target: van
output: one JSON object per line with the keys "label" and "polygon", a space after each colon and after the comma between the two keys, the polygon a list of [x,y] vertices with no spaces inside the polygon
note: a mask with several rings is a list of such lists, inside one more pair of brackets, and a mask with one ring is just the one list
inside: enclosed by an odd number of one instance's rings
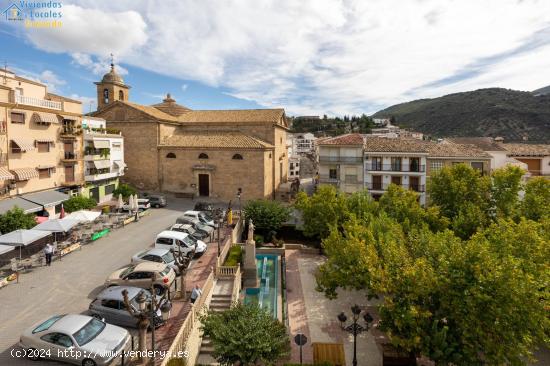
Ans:
{"label": "van", "polygon": [[196,241],[189,236],[189,234],[176,231],[170,231],[166,230],[158,234],[155,240],[155,248],[172,249],[172,248],[176,251],[182,251],[186,255],[190,255],[193,250],[195,251],[195,255],[198,256],[202,255],[206,251],[207,247],[205,243],[200,240]]}

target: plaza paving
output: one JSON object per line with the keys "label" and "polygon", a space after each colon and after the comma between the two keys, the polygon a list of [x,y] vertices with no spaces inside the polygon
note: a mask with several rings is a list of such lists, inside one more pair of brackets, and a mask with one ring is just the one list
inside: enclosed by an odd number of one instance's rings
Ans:
{"label": "plaza paving", "polygon": [[[123,228],[115,230],[107,236],[65,257],[60,261],[55,261],[51,267],[40,267],[29,273],[21,275],[19,284],[10,285],[0,290],[0,361],[0,365],[37,365],[31,361],[11,358],[10,351],[17,342],[22,331],[38,321],[53,314],[72,313],[84,313],[96,294],[102,289],[105,278],[115,270],[129,263],[132,255],[141,250],[151,246],[157,234],[175,222],[176,218],[185,210],[192,209],[194,202],[189,200],[169,199],[169,207],[151,210],[151,214],[140,219],[139,223],[132,223]],[[217,251],[213,246],[209,246],[208,251]],[[56,365],[56,362],[47,362],[48,365]]]}

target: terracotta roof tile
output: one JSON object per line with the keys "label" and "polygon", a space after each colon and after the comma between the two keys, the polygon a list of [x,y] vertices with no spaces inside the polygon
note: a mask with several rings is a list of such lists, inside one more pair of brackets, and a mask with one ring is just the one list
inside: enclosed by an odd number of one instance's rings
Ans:
{"label": "terracotta roof tile", "polygon": [[169,136],[163,142],[160,146],[170,146],[196,148],[231,148],[254,149],[272,148],[273,145],[256,138],[241,133],[231,132],[223,132],[212,132],[208,133],[196,132],[183,133]]}
{"label": "terracotta roof tile", "polygon": [[360,134],[356,133],[351,133],[349,134],[341,135],[336,137],[328,138],[319,142],[318,145],[363,145],[364,141],[364,137]]}
{"label": "terracotta roof tile", "polygon": [[476,146],[469,144],[459,144],[451,142],[442,142],[438,143],[429,143],[428,148],[429,157],[467,157],[486,158],[490,158],[491,156]]}
{"label": "terracotta roof tile", "polygon": [[125,101],[120,101],[118,102],[126,104],[149,115],[160,120],[170,121],[177,122],[177,118],[158,109],[152,106],[147,106],[135,103],[133,103]]}
{"label": "terracotta roof tile", "polygon": [[508,156],[550,156],[550,145],[546,144],[536,144],[514,143],[504,143],[503,146],[509,153]]}
{"label": "terracotta roof tile", "polygon": [[428,146],[433,143],[416,139],[385,138],[383,137],[371,137],[367,136],[365,140],[365,144],[364,146],[365,152],[407,152],[428,153]]}
{"label": "terracotta roof tile", "polygon": [[247,122],[265,122],[278,123],[284,115],[284,109],[252,109],[248,110],[192,110],[184,113],[177,118],[181,122],[203,122],[207,123],[226,122],[236,123]]}
{"label": "terracotta roof tile", "polygon": [[460,144],[468,144],[476,146],[484,151],[506,151],[506,149],[500,144],[496,142],[490,137],[460,137],[458,138],[450,138],[446,140],[448,141]]}
{"label": "terracotta roof tile", "polygon": [[171,94],[167,94],[166,98],[164,99],[162,103],[160,103],[152,105],[152,107],[154,107],[165,113],[169,114],[176,117],[186,112],[192,110],[184,106],[177,104],[175,100],[169,95]]}

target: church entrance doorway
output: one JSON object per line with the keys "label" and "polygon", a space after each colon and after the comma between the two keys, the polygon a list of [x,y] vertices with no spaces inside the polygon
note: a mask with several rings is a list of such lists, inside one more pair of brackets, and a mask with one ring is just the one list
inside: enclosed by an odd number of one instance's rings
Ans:
{"label": "church entrance doorway", "polygon": [[207,174],[200,174],[198,175],[199,187],[199,195],[202,196],[209,196],[209,175]]}

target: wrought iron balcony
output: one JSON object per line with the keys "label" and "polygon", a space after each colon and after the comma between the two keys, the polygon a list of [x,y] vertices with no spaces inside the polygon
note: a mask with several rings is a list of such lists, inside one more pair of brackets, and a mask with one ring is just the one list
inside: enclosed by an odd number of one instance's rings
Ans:
{"label": "wrought iron balcony", "polygon": [[322,163],[339,163],[356,164],[364,162],[362,157],[337,156],[320,156],[318,160]]}
{"label": "wrought iron balcony", "polygon": [[[370,183],[365,183],[365,187],[370,191],[386,191],[390,185],[395,183],[378,183],[368,182]],[[415,184],[401,184],[397,186],[401,186],[402,188],[411,190],[417,192],[421,193],[425,192],[425,185]]]}
{"label": "wrought iron balcony", "polygon": [[367,171],[371,171],[394,172],[408,172],[421,173],[425,172],[425,165],[419,165],[389,164],[381,164],[370,161],[367,161],[365,165]]}

